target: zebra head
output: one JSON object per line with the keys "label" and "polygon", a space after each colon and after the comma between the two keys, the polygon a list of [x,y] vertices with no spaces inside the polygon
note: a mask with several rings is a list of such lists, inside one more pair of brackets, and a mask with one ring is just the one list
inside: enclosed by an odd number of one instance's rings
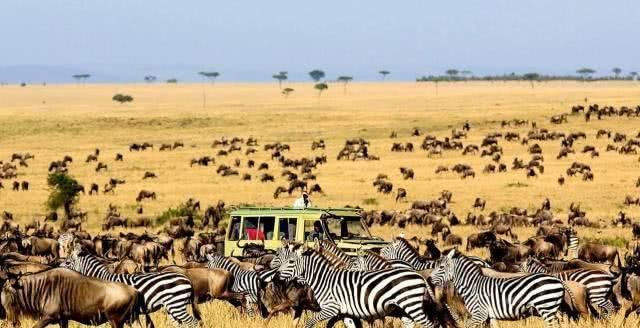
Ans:
{"label": "zebra head", "polygon": [[66,258],[71,250],[71,248],[75,243],[75,235],[72,233],[64,233],[60,235],[58,239],[59,249],[60,250],[59,255],[62,258]]}
{"label": "zebra head", "polygon": [[431,281],[437,286],[443,286],[453,281],[455,275],[454,273],[455,269],[456,259],[459,255],[455,249],[444,256],[438,261],[438,266],[434,269],[430,275]]}
{"label": "zebra head", "polygon": [[390,243],[386,246],[384,247],[380,250],[380,254],[383,258],[388,259],[403,259],[400,257],[401,249],[403,245],[399,239],[394,239],[394,241]]}
{"label": "zebra head", "polygon": [[297,249],[299,249],[302,244],[288,242],[284,242],[282,247],[277,249],[274,257],[270,263],[270,268],[275,269],[279,268],[282,264],[287,262],[294,254]]}
{"label": "zebra head", "polygon": [[83,252],[83,248],[79,243],[75,243],[72,249],[64,260],[60,265],[60,267],[69,269],[78,272],[82,271],[81,259],[81,255]]}
{"label": "zebra head", "polygon": [[306,282],[303,275],[304,273],[304,264],[305,258],[309,258],[308,252],[313,252],[313,250],[306,250],[302,247],[292,252],[287,261],[282,263],[277,270],[278,270],[278,274],[281,279],[288,282],[295,280],[301,283],[305,284]]}

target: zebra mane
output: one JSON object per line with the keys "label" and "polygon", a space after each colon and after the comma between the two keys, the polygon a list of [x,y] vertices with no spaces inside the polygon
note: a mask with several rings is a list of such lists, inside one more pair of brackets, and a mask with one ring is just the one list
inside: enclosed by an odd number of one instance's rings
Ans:
{"label": "zebra mane", "polygon": [[320,261],[324,262],[323,264],[327,265],[328,267],[335,268],[335,267],[332,263],[331,259],[322,252],[311,248],[307,248],[301,255],[303,257],[312,257],[314,256],[320,259]]}
{"label": "zebra mane", "polygon": [[414,253],[414,255],[418,257],[418,258],[422,258],[422,257],[419,253],[419,252],[409,241],[402,237],[396,237],[395,240],[396,241],[400,243],[403,247],[405,247]]}
{"label": "zebra mane", "polygon": [[347,263],[341,258],[336,254],[322,247],[318,248],[320,249],[315,250],[317,254],[323,257],[332,264],[331,265],[331,266],[337,269],[342,269],[346,267],[348,263]]}
{"label": "zebra mane", "polygon": [[341,260],[343,262],[350,258],[349,257],[346,253],[339,248],[338,248],[336,244],[331,241],[327,240],[318,240],[316,246],[317,244],[318,248],[327,252]]}

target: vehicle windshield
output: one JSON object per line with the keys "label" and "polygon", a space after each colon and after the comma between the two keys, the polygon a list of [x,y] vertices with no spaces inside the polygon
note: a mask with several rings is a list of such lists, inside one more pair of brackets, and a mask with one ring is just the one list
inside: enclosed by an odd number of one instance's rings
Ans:
{"label": "vehicle windshield", "polygon": [[353,216],[351,217],[328,217],[325,221],[325,225],[332,239],[369,239],[372,237],[363,224],[359,216]]}

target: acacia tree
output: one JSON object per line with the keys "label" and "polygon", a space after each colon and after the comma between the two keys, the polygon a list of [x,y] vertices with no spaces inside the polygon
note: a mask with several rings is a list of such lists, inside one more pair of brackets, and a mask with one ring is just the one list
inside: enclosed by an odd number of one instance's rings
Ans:
{"label": "acacia tree", "polygon": [[590,76],[596,72],[594,69],[593,69],[585,67],[578,69],[576,72],[582,76],[583,77],[583,81],[586,81]]}
{"label": "acacia tree", "polygon": [[465,80],[469,77],[471,76],[472,72],[469,70],[463,70],[459,72],[460,76],[461,74]]}
{"label": "acacia tree", "polygon": [[70,218],[73,210],[73,206],[77,203],[79,194],[82,188],[78,182],[73,178],[65,173],[53,173],[48,176],[47,181],[50,191],[46,206],[50,211],[55,211],[62,207],[64,211],[66,220]]}
{"label": "acacia tree", "polygon": [[318,82],[323,79],[325,78],[325,72],[316,68],[308,73],[311,78],[314,82]]}
{"label": "acacia tree", "polygon": [[198,74],[210,80],[212,84],[215,84],[216,78],[220,76],[220,73],[218,72],[212,71],[214,72],[208,72],[202,71],[198,73]]}
{"label": "acacia tree", "polygon": [[280,89],[282,89],[282,83],[288,79],[288,72],[284,71],[282,71],[277,74],[274,74],[272,77],[278,81]]}
{"label": "acacia tree", "polygon": [[144,80],[148,83],[152,83],[156,81],[157,79],[157,77],[153,75],[146,75],[144,78]]}
{"label": "acacia tree", "polygon": [[337,81],[343,84],[343,92],[346,96],[346,92],[347,84],[353,80],[353,77],[349,76],[339,76],[337,79]]}
{"label": "acacia tree", "polygon": [[328,89],[328,85],[325,83],[318,83],[314,85],[314,87],[317,91],[318,89],[318,97],[320,97],[323,91]]}
{"label": "acacia tree", "polygon": [[84,73],[86,74],[76,74],[72,75],[73,78],[79,82],[84,82],[91,77],[91,76],[92,75]]}
{"label": "acacia tree", "polygon": [[385,77],[390,74],[390,71],[386,70],[382,70],[378,72],[378,73],[382,75],[382,79],[383,81],[387,78]]}
{"label": "acacia tree", "polygon": [[460,72],[456,69],[449,69],[445,71],[445,73],[448,77],[449,75],[450,80],[455,80],[457,77],[459,73]]}
{"label": "acacia tree", "polygon": [[540,79],[540,74],[534,72],[532,73],[527,73],[523,75],[524,79],[529,81],[533,90],[534,86],[534,82]]}
{"label": "acacia tree", "polygon": [[282,94],[283,94],[285,98],[289,98],[287,97],[295,90],[292,88],[286,87],[288,88],[283,89]]}
{"label": "acacia tree", "polygon": [[612,71],[614,74],[616,79],[618,79],[618,78],[622,71],[622,69],[618,67],[614,67],[612,70]]}

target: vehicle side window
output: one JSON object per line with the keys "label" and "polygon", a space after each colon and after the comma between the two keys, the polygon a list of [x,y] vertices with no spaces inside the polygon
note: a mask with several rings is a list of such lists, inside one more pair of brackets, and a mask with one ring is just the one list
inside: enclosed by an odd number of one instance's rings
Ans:
{"label": "vehicle side window", "polygon": [[240,229],[241,217],[237,216],[235,216],[231,218],[231,222],[229,232],[229,240],[231,241],[235,241],[239,240],[240,236]]}
{"label": "vehicle side window", "polygon": [[242,238],[244,240],[273,240],[274,235],[275,221],[275,217],[245,217]]}
{"label": "vehicle side window", "polygon": [[279,218],[279,233],[278,240],[283,240],[281,239],[292,241],[296,239],[296,234],[297,218]]}

